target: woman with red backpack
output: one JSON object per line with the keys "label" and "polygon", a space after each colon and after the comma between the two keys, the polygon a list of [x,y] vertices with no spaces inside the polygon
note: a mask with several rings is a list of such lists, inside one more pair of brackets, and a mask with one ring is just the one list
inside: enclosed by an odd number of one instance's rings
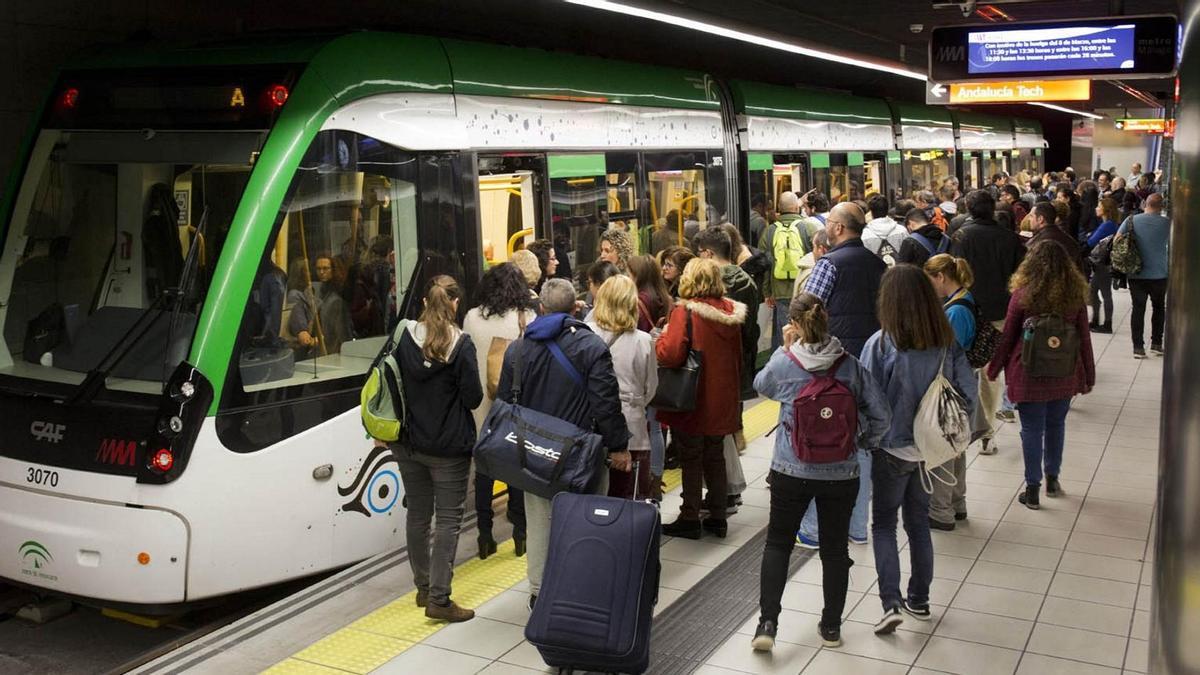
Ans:
{"label": "woman with red backpack", "polygon": [[[876,447],[889,424],[889,407],[877,385],[855,357],[844,351],[838,338],[829,334],[827,310],[815,294],[801,293],[793,297],[788,308],[789,321],[783,333],[783,345],[756,376],[754,386],[760,395],[782,403],[770,474],[771,510],[761,570],[760,619],[752,645],[755,650],[766,651],[773,649],[791,550],[795,542],[795,534],[811,501],[817,501],[825,604],[819,629],[824,646],[840,646],[840,629],[851,564],[848,548],[850,520],[859,489],[857,447]],[[832,421],[816,425],[805,420]]]}

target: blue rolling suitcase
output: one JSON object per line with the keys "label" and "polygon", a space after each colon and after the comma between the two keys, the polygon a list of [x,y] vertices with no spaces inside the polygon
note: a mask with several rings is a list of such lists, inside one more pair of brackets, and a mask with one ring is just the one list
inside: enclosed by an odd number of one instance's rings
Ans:
{"label": "blue rolling suitcase", "polygon": [[553,498],[549,551],[540,592],[525,631],[526,639],[537,647],[546,664],[565,670],[587,670],[614,673],[641,674],[648,668],[651,618],[658,591],[660,514],[654,503],[592,495],[561,493]]}

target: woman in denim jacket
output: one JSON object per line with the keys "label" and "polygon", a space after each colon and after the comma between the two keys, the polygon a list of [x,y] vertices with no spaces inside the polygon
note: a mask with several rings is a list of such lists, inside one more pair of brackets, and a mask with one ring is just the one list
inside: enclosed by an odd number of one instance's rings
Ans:
{"label": "woman in denim jacket", "polygon": [[817,501],[821,535],[820,552],[823,572],[824,608],[818,629],[825,646],[840,646],[840,626],[845,603],[851,561],[848,552],[849,523],[859,488],[859,462],[853,455],[845,461],[806,464],[792,446],[793,400],[813,380],[813,372],[820,374],[836,366],[834,377],[853,393],[858,408],[857,447],[875,448],[889,424],[889,407],[881,391],[856,358],[844,351],[838,339],[828,334],[828,315],[820,299],[809,293],[800,293],[791,300],[783,347],[776,351],[754,380],[754,387],[762,396],[782,402],[770,474],[771,510],[761,570],[760,610],[761,616],[752,645],[758,651],[773,649],[789,560],[798,526],[811,501]]}
{"label": "woman in denim jacket", "polygon": [[[915,445],[913,425],[918,406],[940,368],[955,389],[967,400],[969,414],[978,403],[977,379],[957,341],[930,280],[918,266],[898,265],[884,274],[877,304],[881,329],[866,342],[861,356],[864,367],[872,374],[892,407],[891,424],[872,460],[872,536],[880,597],[885,613],[875,627],[876,634],[892,633],[903,620],[902,610],[920,621],[930,620],[929,589],[933,574],[933,551],[929,522],[929,495],[922,482],[923,465],[921,452]],[[912,566],[907,597],[901,595],[899,557],[896,535],[897,513],[902,507]]]}

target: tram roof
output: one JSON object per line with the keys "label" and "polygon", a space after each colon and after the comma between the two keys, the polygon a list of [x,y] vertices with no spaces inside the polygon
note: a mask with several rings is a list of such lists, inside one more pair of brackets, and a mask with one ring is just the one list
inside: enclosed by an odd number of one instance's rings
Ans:
{"label": "tram roof", "polygon": [[934,127],[953,128],[954,120],[949,110],[940,106],[929,106],[905,102],[893,101],[891,105],[901,124]]}
{"label": "tram roof", "polygon": [[983,132],[1000,132],[1011,133],[1013,129],[1013,123],[1011,119],[1004,117],[999,117],[967,111],[955,110],[953,114],[954,119],[960,128]]}
{"label": "tram roof", "polygon": [[779,117],[815,121],[890,125],[892,121],[891,112],[886,102],[880,99],[858,97],[846,94],[809,89],[778,86],[740,80],[730,82],[737,110],[748,114],[769,117]]}
{"label": "tram roof", "polygon": [[305,64],[319,72],[337,98],[352,99],[375,93],[402,91],[455,93],[708,110],[720,108],[711,78],[703,73],[549,51],[390,32],[358,32],[333,36],[319,35],[258,39],[183,48],[148,48],[143,45],[124,45],[101,48],[80,54],[64,67],[69,70],[222,66],[277,64]]}

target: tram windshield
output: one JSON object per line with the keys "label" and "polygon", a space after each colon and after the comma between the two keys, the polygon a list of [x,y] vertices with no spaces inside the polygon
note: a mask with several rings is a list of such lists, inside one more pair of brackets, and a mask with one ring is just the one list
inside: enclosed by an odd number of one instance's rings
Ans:
{"label": "tram windshield", "polygon": [[[109,389],[154,393],[187,353],[216,261],[250,173],[252,158],[264,139],[262,132],[46,131],[37,138],[8,226],[0,266],[0,386],[13,385],[13,378],[75,386],[103,363]],[[183,273],[190,248],[196,247],[189,276]]]}

